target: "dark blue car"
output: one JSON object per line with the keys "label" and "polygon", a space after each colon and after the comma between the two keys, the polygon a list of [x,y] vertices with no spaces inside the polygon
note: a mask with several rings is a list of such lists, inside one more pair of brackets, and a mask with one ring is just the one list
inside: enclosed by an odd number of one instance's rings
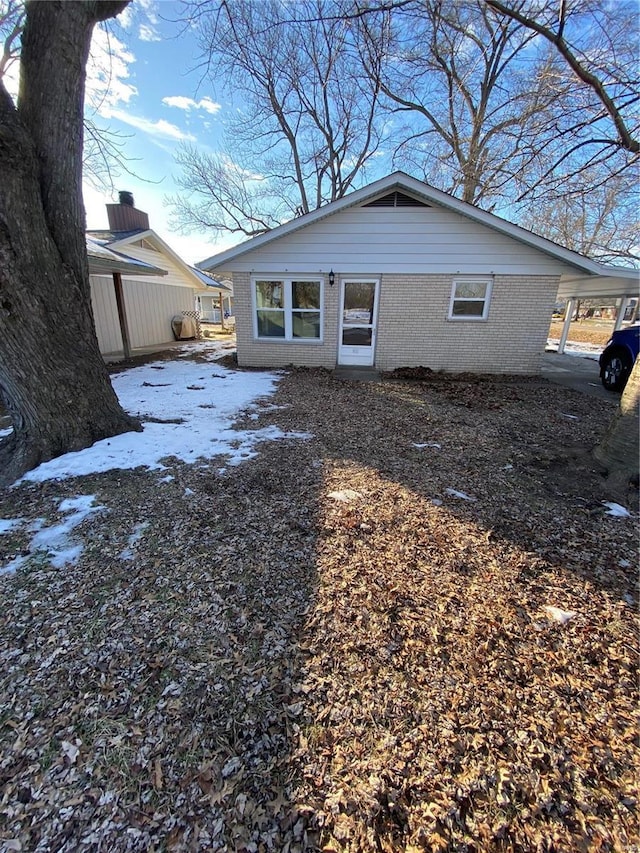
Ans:
{"label": "dark blue car", "polygon": [[607,390],[616,391],[622,391],[627,382],[640,348],[640,324],[616,331],[612,335],[599,359],[601,380],[603,385]]}

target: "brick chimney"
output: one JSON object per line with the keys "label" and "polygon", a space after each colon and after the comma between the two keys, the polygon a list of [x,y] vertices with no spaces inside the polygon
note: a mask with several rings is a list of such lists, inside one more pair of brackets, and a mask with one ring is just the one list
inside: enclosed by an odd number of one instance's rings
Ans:
{"label": "brick chimney", "polygon": [[106,204],[110,231],[124,231],[145,230],[149,230],[149,219],[148,214],[135,208],[133,194],[128,191],[119,191],[119,204]]}

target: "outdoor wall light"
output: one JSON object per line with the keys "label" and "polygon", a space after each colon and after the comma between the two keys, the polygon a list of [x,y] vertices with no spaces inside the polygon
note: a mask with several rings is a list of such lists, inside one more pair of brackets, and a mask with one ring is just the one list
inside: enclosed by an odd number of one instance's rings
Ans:
{"label": "outdoor wall light", "polygon": [[335,275],[332,269],[331,269],[328,277],[330,286],[334,287],[333,286],[335,282]]}

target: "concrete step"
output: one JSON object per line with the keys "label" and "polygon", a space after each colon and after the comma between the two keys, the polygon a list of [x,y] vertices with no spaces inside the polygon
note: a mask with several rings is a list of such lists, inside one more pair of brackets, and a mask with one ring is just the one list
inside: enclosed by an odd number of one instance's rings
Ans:
{"label": "concrete step", "polygon": [[381,375],[379,371],[372,367],[337,366],[333,372],[333,377],[339,380],[343,380],[367,382],[377,382],[381,381]]}

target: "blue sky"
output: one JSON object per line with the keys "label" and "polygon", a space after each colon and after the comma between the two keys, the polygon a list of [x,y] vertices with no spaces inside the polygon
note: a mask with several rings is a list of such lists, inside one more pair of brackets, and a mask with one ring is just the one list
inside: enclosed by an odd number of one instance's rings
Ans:
{"label": "blue sky", "polygon": [[180,3],[136,0],[116,20],[95,31],[87,81],[87,106],[96,123],[122,135],[123,149],[131,174],[121,171],[115,182],[116,196],[93,187],[85,179],[84,194],[88,228],[107,228],[105,203],[117,201],[117,190],[128,190],[133,193],[136,207],[149,213],[151,227],[190,264],[200,261],[238,240],[212,242],[205,234],[182,236],[170,227],[170,211],[164,202],[165,196],[176,193],[174,152],[182,141],[214,151],[220,143],[223,125],[233,106],[230,100],[213,90],[211,83],[203,80],[199,68],[199,50],[192,31],[178,22],[182,9]]}

